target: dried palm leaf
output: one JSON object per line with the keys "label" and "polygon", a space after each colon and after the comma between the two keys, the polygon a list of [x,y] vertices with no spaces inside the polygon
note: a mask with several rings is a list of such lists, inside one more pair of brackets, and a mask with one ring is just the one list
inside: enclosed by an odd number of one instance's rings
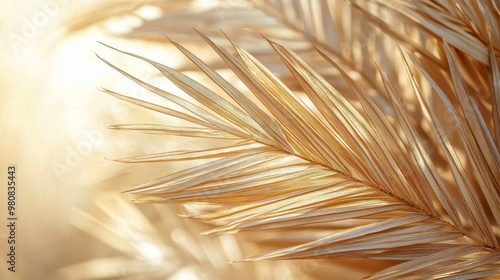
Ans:
{"label": "dried palm leaf", "polygon": [[[498,3],[494,1],[342,1],[254,0],[254,7],[241,0],[228,8],[232,13],[221,16],[216,5],[200,10],[191,2],[167,1],[146,3],[163,9],[165,16],[148,22],[126,34],[130,38],[165,40],[164,33],[175,40],[171,42],[193,64],[175,69],[138,55],[112,48],[148,64],[187,95],[181,96],[140,79],[103,58],[104,62],[136,83],[168,101],[168,105],[137,99],[108,90],[103,91],[128,102],[182,120],[183,125],[147,124],[113,125],[113,129],[155,134],[218,139],[219,145],[196,150],[185,150],[128,157],[118,161],[139,163],[196,160],[195,166],[140,185],[128,192],[136,202],[208,205],[206,210],[184,215],[216,225],[204,233],[213,235],[258,232],[249,238],[262,245],[271,244],[275,250],[247,257],[241,260],[330,258],[343,259],[397,260],[401,262],[373,274],[372,279],[429,279],[446,278],[469,279],[499,276],[500,252],[498,245],[500,218],[500,131],[500,75],[498,63],[500,36]],[[113,15],[136,10],[139,4],[126,2],[116,5]],[[214,50],[221,59],[197,51],[207,46]],[[190,75],[194,71],[206,74],[207,82]],[[222,39],[221,27],[238,44]],[[269,40],[255,39],[260,28]],[[192,26],[204,29],[199,35],[189,31]]]}
{"label": "dried palm leaf", "polygon": [[[396,117],[390,118],[354,80],[322,51],[317,50],[346,80],[356,97],[356,104],[346,98],[292,51],[270,40],[270,44],[302,87],[307,97],[298,95],[291,90],[250,54],[234,43],[236,57],[201,34],[212,47],[259,101],[255,103],[191,52],[176,43],[172,42],[237,104],[229,102],[207,87],[165,65],[131,53],[114,49],[150,64],[194,100],[181,99],[172,94],[144,82],[102,58],[103,61],[140,85],[186,109],[189,115],[177,115],[207,130],[214,130],[240,140],[237,144],[231,144],[214,149],[172,152],[123,159],[128,162],[144,162],[220,158],[149,182],[129,191],[137,202],[206,203],[218,206],[215,210],[192,217],[221,225],[208,233],[233,233],[245,231],[272,230],[279,234],[278,239],[286,239],[290,229],[304,231],[304,238],[296,245],[249,257],[243,260],[326,258],[392,259],[409,261],[372,275],[376,280],[396,277],[419,278],[457,277],[466,279],[494,275],[500,270],[500,253],[495,229],[498,225],[498,152],[488,127],[467,91],[462,74],[448,44],[444,44],[456,95],[467,117],[461,116],[423,68],[415,61],[422,72],[426,75],[461,135],[466,155],[461,157],[452,145],[442,123],[429,106],[412,74],[405,57],[401,57],[417,98],[436,147],[444,155],[452,176],[447,176],[433,164],[432,158],[399,95],[384,74],[380,72],[385,90],[383,94],[390,99]],[[147,108],[173,115],[164,107],[104,90],[114,96]],[[155,125],[114,126],[113,128],[146,131]],[[463,164],[463,160],[472,165],[475,172],[468,174]],[[344,222],[356,219],[357,226]],[[174,131],[189,131],[188,126]],[[486,197],[487,203],[482,203],[481,197]]]}

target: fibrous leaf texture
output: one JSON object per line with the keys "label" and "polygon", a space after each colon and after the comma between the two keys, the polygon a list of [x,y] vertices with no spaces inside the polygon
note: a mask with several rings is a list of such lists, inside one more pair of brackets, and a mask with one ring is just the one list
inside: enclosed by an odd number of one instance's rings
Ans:
{"label": "fibrous leaf texture", "polygon": [[[112,96],[184,121],[187,125],[155,124],[113,125],[113,129],[165,135],[220,139],[219,146],[128,157],[119,161],[134,163],[192,160],[205,160],[199,165],[147,182],[128,191],[136,202],[158,203],[209,204],[211,211],[187,215],[216,225],[207,234],[236,234],[240,232],[274,232],[276,244],[285,244],[274,250],[246,257],[244,261],[279,259],[336,258],[397,260],[401,263],[371,275],[369,279],[472,279],[498,276],[500,269],[500,250],[498,246],[500,218],[499,88],[500,80],[498,61],[500,35],[498,3],[493,1],[366,1],[263,1],[255,1],[255,6],[273,15],[305,36],[334,75],[342,78],[347,87],[339,87],[294,51],[268,37],[264,38],[294,79],[295,88],[279,78],[251,53],[230,40],[232,47],[224,47],[199,31],[200,36],[234,75],[231,81],[179,42],[171,41],[210,81],[205,83],[159,62],[115,48],[110,48],[150,65],[187,95],[182,97],[141,80],[103,58],[104,62],[144,88],[176,105],[171,107],[133,98],[105,89]],[[363,33],[363,27],[368,25],[372,34]]]}

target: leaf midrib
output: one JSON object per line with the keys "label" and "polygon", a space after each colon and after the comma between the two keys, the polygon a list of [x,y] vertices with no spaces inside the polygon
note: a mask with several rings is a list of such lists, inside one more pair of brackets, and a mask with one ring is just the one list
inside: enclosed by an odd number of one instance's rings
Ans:
{"label": "leaf midrib", "polygon": [[489,245],[484,241],[480,239],[472,234],[460,228],[436,215],[433,215],[417,205],[416,204],[386,190],[378,185],[353,176],[350,174],[337,170],[330,166],[320,163],[308,158],[301,155],[289,152],[276,146],[272,146],[266,143],[253,139],[250,139],[256,142],[269,146],[272,148],[276,149],[276,151],[282,153],[299,158],[305,161],[316,165],[321,166],[349,180],[362,184],[366,185],[375,189],[385,194],[415,210],[424,214],[437,221],[437,222],[449,227],[474,241],[479,244],[483,246],[490,251],[500,251],[499,249]]}

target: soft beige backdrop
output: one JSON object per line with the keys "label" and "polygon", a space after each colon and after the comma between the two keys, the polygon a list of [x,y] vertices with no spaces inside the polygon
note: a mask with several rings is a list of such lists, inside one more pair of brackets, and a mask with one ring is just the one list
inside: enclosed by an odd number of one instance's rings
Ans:
{"label": "soft beige backdrop", "polygon": [[[144,91],[117,75],[96,58],[95,52],[113,58],[127,66],[128,61],[122,61],[96,43],[102,41],[140,52],[147,51],[150,58],[157,56],[175,66],[176,55],[172,56],[164,45],[136,40],[124,40],[104,34],[102,25],[67,34],[65,29],[78,11],[92,6],[93,1],[2,1],[0,5],[0,96],[1,148],[0,182],[6,182],[7,165],[17,166],[17,258],[15,274],[7,271],[5,259],[7,231],[5,226],[0,226],[0,279],[84,279],[141,274],[146,279],[228,279],[246,270],[248,275],[240,275],[240,279],[253,279],[257,275],[281,278],[296,274],[289,266],[274,262],[272,271],[265,266],[254,270],[250,264],[227,264],[227,261],[242,258],[242,253],[233,237],[203,238],[197,234],[205,229],[200,225],[179,219],[173,212],[161,206],[138,207],[123,200],[119,192],[145,180],[157,177],[167,168],[171,171],[183,167],[161,165],[150,167],[125,165],[106,160],[143,151],[156,151],[166,147],[175,149],[176,141],[163,142],[159,139],[108,131],[107,124],[153,119],[158,117],[105,95],[97,89],[104,86],[140,97],[148,98]],[[0,218],[2,225],[6,220],[6,186],[0,190]],[[119,21],[104,23],[105,28],[120,32],[124,25]],[[305,272],[316,268],[316,262],[304,264]],[[145,79],[156,79],[146,72],[142,74]],[[154,17],[158,11],[151,9],[149,14]]]}

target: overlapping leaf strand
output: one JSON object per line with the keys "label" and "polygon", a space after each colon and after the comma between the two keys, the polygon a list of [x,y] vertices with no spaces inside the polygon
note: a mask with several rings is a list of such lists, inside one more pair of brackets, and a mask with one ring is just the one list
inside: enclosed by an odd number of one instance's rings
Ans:
{"label": "overlapping leaf strand", "polygon": [[494,132],[497,151],[498,149],[500,152],[500,67],[496,56],[491,44],[489,49],[490,53],[490,63],[492,78],[492,101],[493,109],[492,107],[493,114]]}
{"label": "overlapping leaf strand", "polygon": [[366,153],[369,149],[367,142],[363,137],[365,128],[365,123],[362,119],[361,115],[356,113],[352,105],[347,102],[343,98],[339,98],[340,94],[319,75],[313,75],[314,71],[306,63],[298,63],[299,59],[297,55],[276,44],[271,42],[271,43],[282,59],[285,64],[302,86],[310,99],[334,131],[335,142],[330,144],[339,150],[342,156],[349,164],[351,175],[359,174],[360,178],[368,178],[374,181],[382,181],[380,168],[369,157]]}
{"label": "overlapping leaf strand", "polygon": [[[220,76],[217,72],[212,69],[192,53],[174,41],[171,41],[178,49],[196,65],[221,88],[236,102],[247,112],[249,116],[253,118],[265,131],[275,141],[277,146],[284,147],[285,150],[290,151],[279,125],[275,123],[273,119],[268,117],[266,113],[255,104],[236,88]],[[205,37],[206,40],[213,44],[210,39]]]}
{"label": "overlapping leaf strand", "polygon": [[[371,136],[369,142],[374,152],[373,158],[377,158],[385,163],[385,167],[394,172],[385,172],[389,179],[379,183],[379,186],[386,188],[392,193],[414,203],[428,212],[436,215],[436,211],[429,196],[423,188],[416,188],[411,186],[418,186],[418,181],[412,176],[402,173],[408,168],[412,166],[404,156],[406,150],[401,140],[383,113],[373,102],[361,88],[333,61],[324,53],[318,50],[322,56],[336,68],[348,82],[353,89],[361,104],[363,109],[367,114],[366,122],[371,124],[371,129],[367,130],[367,135]],[[408,180],[413,181],[410,185]]]}
{"label": "overlapping leaf strand", "polygon": [[[155,67],[174,83],[196,100],[202,104],[207,104],[212,102],[213,106],[210,109],[215,112],[225,120],[234,124],[239,128],[244,130],[253,137],[257,137],[261,141],[267,141],[267,138],[262,139],[261,137],[266,134],[245,112],[233,105],[194,80],[166,66],[143,57],[108,46],[113,49],[120,52],[139,59],[149,63]],[[147,89],[177,104],[198,115],[203,115],[204,118],[215,124],[221,121],[204,110],[190,103],[175,95],[143,82],[106,61],[102,59],[106,63],[121,73]],[[235,129],[225,126],[223,129],[237,135],[246,136]]]}
{"label": "overlapping leaf strand", "polygon": [[[268,94],[283,106],[287,113],[285,114],[286,122],[285,128],[289,130],[300,143],[305,153],[300,155],[320,164],[327,166],[339,165],[339,159],[334,150],[328,144],[332,139],[331,133],[303,102],[294,95],[291,91],[257,60],[247,52],[235,45],[237,50],[250,72],[254,77],[266,90]],[[279,121],[285,121],[280,118]]]}
{"label": "overlapping leaf strand", "polygon": [[386,78],[382,73],[382,78],[394,106],[397,118],[409,143],[411,153],[418,164],[419,168],[415,168],[416,175],[421,178],[420,182],[425,186],[429,186],[453,222],[458,228],[463,228],[455,205],[453,204],[456,203],[444,184],[443,180],[422,144],[420,138],[409,120],[408,114],[403,105],[398,95],[394,91],[394,90]]}
{"label": "overlapping leaf strand", "polygon": [[[464,201],[465,208],[471,217],[470,221],[474,224],[474,229],[478,231],[482,240],[489,245],[495,247],[496,242],[496,238],[491,225],[488,220],[487,216],[480,202],[477,194],[469,177],[468,177],[462,162],[458,157],[457,152],[451,144],[449,139],[444,130],[442,123],[423,98],[422,94],[415,81],[412,77],[412,83],[425,116],[439,145],[444,153],[455,180],[456,184],[460,190],[460,194]],[[444,102],[457,127],[462,134],[463,129],[456,113],[446,96],[428,73],[423,69],[415,58],[411,57],[413,62],[426,77],[433,87],[435,91]],[[462,135],[463,139],[468,139]]]}

